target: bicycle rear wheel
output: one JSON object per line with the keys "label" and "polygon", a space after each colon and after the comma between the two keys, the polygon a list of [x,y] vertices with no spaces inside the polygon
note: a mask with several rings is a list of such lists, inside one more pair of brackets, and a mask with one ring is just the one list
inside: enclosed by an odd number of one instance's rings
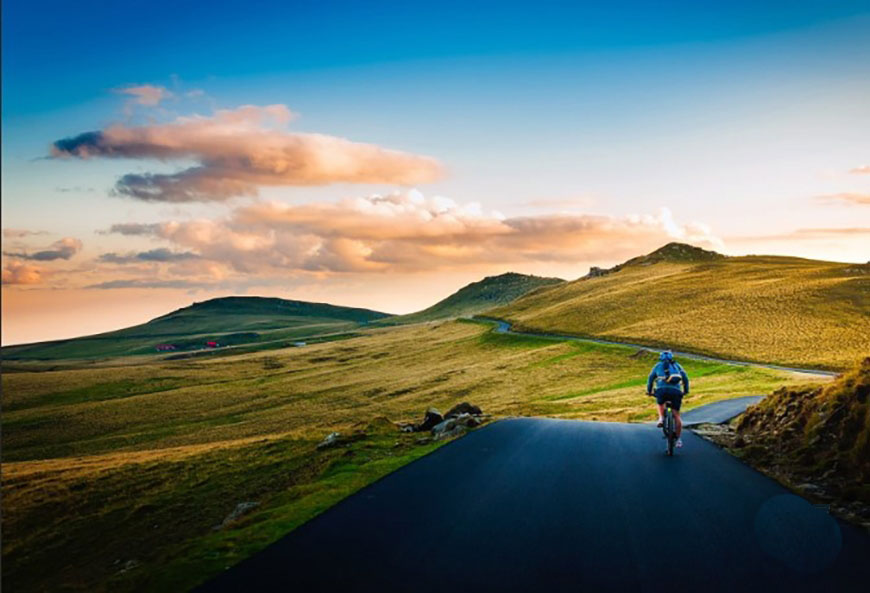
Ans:
{"label": "bicycle rear wheel", "polygon": [[665,433],[667,441],[667,456],[673,456],[675,446],[676,438],[675,422],[672,409],[667,405],[665,423]]}

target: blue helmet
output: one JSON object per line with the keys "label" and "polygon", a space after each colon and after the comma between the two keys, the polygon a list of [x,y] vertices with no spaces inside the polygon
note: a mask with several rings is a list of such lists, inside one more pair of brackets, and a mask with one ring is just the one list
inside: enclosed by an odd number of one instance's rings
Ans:
{"label": "blue helmet", "polygon": [[670,350],[666,350],[661,352],[659,359],[662,362],[673,362],[674,359],[673,354]]}

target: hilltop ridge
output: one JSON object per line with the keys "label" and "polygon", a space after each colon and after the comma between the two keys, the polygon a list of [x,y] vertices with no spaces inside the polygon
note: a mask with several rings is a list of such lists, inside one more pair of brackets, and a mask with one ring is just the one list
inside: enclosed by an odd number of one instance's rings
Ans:
{"label": "hilltop ridge", "polygon": [[476,315],[495,307],[509,303],[520,297],[546,287],[565,283],[563,279],[522,274],[514,272],[509,272],[494,276],[488,276],[479,281],[470,283],[439,302],[419,312],[384,319],[380,323],[392,325],[396,324],[413,323]]}
{"label": "hilltop ridge", "polygon": [[729,256],[688,244],[676,242],[671,242],[648,254],[635,257],[609,268],[592,267],[586,277],[596,277],[606,275],[620,270],[627,266],[644,265],[649,265],[661,262],[706,262],[722,260]]}
{"label": "hilltop ridge", "polygon": [[519,330],[564,333],[673,348],[741,360],[778,363],[788,366],[843,370],[870,351],[870,266],[775,256],[727,256],[681,243],[670,243],[652,253],[631,259],[608,270],[593,268],[586,277],[522,297],[489,313],[510,322]]}

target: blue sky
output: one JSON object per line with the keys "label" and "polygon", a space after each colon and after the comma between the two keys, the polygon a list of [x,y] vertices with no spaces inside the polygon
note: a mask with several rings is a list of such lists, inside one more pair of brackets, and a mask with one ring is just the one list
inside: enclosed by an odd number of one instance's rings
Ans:
{"label": "blue sky", "polygon": [[[17,239],[16,249],[40,250],[60,239],[77,239],[84,245],[74,258],[43,265],[39,283],[4,286],[4,293],[33,302],[39,291],[84,290],[82,300],[97,300],[77,278],[119,273],[130,282],[135,270],[97,269],[101,254],[161,247],[190,250],[207,260],[203,246],[156,237],[130,237],[104,232],[114,224],[230,219],[248,203],[243,199],[153,203],[110,194],[125,173],[170,175],[197,163],[182,159],[46,158],[53,141],[116,124],[147,127],[250,105],[284,104],[298,116],[287,129],[346,139],[437,159],[444,174],[414,185],[426,196],[445,196],[460,206],[478,202],[483,212],[508,219],[595,221],[662,220],[661,208],[668,209],[680,236],[705,236],[724,253],[770,252],[849,261],[866,261],[870,175],[851,173],[870,163],[870,5],[866,2],[694,2],[536,3],[172,2],[3,3],[3,227],[45,232]],[[406,295],[390,305],[399,310],[417,309],[439,296],[415,290],[421,270],[387,268],[371,274],[344,265],[310,274],[297,268],[244,273],[242,263],[221,277],[221,287],[142,291],[137,298],[167,306],[222,291],[249,290],[372,306],[385,293]],[[577,277],[590,265],[613,264],[637,246],[615,239],[623,248],[607,252],[590,249],[523,251],[487,266],[451,265],[434,272],[450,279],[437,284],[445,293],[482,274],[510,269]],[[268,181],[256,188],[253,200],[308,208],[410,189],[404,185],[380,179],[303,184]],[[155,106],[134,106],[117,90],[139,85],[164,86],[173,97]],[[170,281],[171,269],[151,266],[135,273]],[[707,228],[704,235],[684,230],[696,222]],[[132,288],[116,293],[125,302],[134,300]]]}

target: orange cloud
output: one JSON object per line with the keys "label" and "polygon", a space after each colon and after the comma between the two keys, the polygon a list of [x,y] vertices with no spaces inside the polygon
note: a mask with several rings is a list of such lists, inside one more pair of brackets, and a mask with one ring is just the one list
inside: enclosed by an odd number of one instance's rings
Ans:
{"label": "orange cloud", "polygon": [[618,217],[562,214],[549,216],[508,218],[497,212],[485,212],[478,203],[460,204],[443,197],[427,197],[413,190],[384,196],[378,195],[329,203],[294,205],[279,203],[257,204],[235,210],[227,219],[168,222],[156,225],[119,224],[109,230],[123,234],[138,234],[165,240],[176,247],[200,255],[192,264],[201,265],[209,261],[242,274],[272,276],[295,272],[341,273],[356,272],[414,272],[479,268],[500,264],[516,264],[540,262],[578,262],[603,259],[616,260],[654,248],[675,239],[716,247],[721,243],[703,224],[677,224],[665,208],[657,215]]}
{"label": "orange cloud", "polygon": [[298,186],[337,183],[382,183],[406,185],[435,181],[441,174],[441,166],[433,159],[321,134],[288,132],[284,127],[295,115],[284,105],[257,106],[247,105],[233,110],[220,110],[210,117],[180,117],[169,123],[133,127],[117,124],[100,131],[85,133],[55,142],[50,151],[54,157],[154,158],[162,160],[195,160],[199,165],[171,174],[129,174],[122,176],[115,186],[115,193],[147,201],[181,202],[225,200],[232,197],[256,195],[260,186]]}
{"label": "orange cloud", "polygon": [[82,242],[75,238],[67,237],[53,243],[48,248],[30,253],[24,252],[3,252],[3,255],[27,260],[40,261],[69,260],[81,250],[83,246]]}
{"label": "orange cloud", "polygon": [[15,285],[29,285],[38,284],[42,281],[40,269],[32,265],[17,261],[11,261],[2,269],[2,284]]}
{"label": "orange cloud", "polygon": [[863,165],[865,166],[861,166],[851,169],[848,173],[855,174],[870,174],[870,165]]}
{"label": "orange cloud", "polygon": [[817,199],[826,202],[837,202],[856,205],[870,205],[870,194],[849,192],[818,196]]}
{"label": "orange cloud", "polygon": [[173,93],[164,87],[160,86],[145,84],[147,85],[132,86],[116,89],[115,92],[126,95],[131,96],[131,102],[145,106],[155,106],[164,100],[173,96]]}

